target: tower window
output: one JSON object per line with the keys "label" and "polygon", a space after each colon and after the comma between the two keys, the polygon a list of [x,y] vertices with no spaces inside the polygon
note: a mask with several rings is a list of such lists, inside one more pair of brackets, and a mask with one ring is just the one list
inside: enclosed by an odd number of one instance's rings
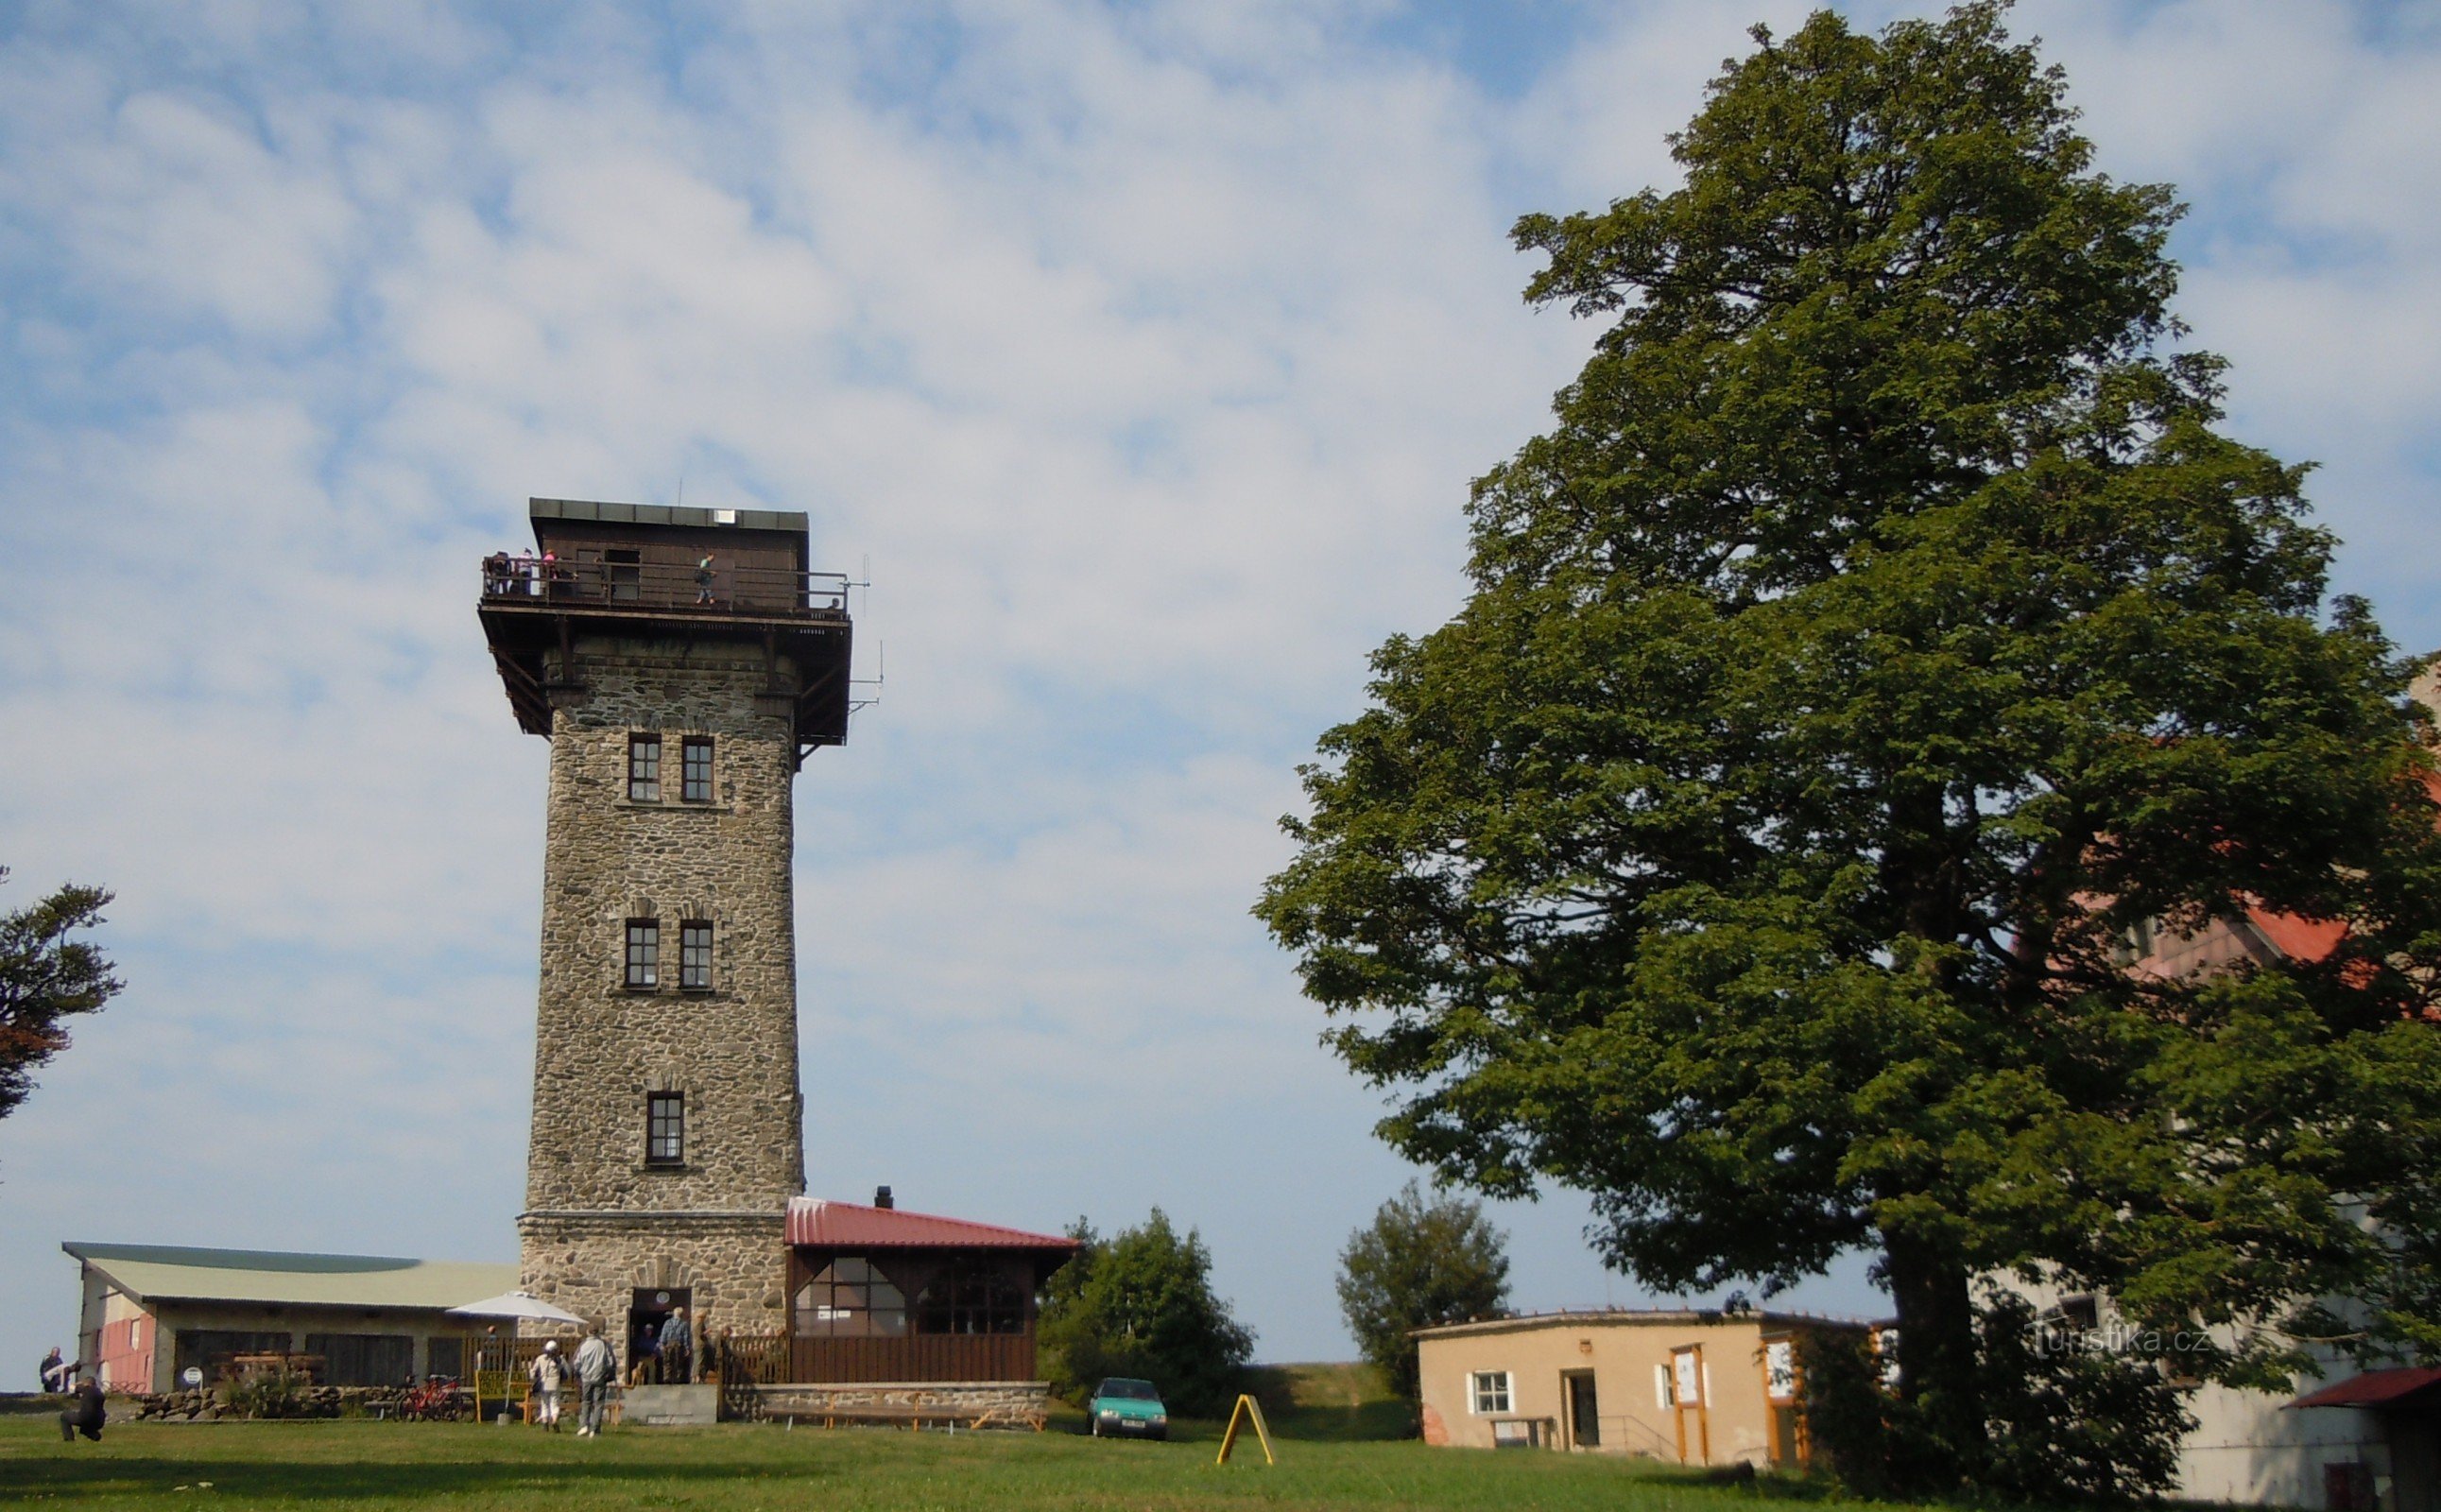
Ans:
{"label": "tower window", "polygon": [[628,798],[634,801],[659,801],[660,797],[661,741],[659,733],[636,733],[630,735],[628,752]]}
{"label": "tower window", "polygon": [[646,1163],[653,1165],[677,1165],[682,1163],[684,1156],[684,1095],[677,1092],[648,1093]]}
{"label": "tower window", "polygon": [[682,740],[682,801],[689,802],[709,802],[713,801],[713,764],[714,739],[709,736],[688,736]]}
{"label": "tower window", "polygon": [[681,924],[681,954],[679,985],[681,989],[707,990],[712,987],[712,956],[713,926],[706,921],[686,921]]}
{"label": "tower window", "polygon": [[658,921],[653,919],[630,919],[626,925],[625,967],[624,983],[629,988],[653,988],[659,985],[658,974],[659,936]]}

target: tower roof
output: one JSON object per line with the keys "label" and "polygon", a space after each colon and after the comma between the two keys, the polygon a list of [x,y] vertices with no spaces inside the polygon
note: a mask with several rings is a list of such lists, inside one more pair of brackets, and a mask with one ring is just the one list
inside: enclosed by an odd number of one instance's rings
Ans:
{"label": "tower roof", "polygon": [[809,515],[803,512],[713,508],[532,497],[530,501],[530,518],[535,522],[561,521],[696,529],[786,531],[802,535],[809,531]]}

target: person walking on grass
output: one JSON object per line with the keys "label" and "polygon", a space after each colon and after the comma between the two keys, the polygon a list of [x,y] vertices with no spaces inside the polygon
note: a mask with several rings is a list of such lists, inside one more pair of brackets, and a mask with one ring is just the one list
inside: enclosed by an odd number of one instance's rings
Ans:
{"label": "person walking on grass", "polygon": [[559,1352],[559,1342],[553,1340],[546,1341],[542,1352],[530,1364],[529,1373],[533,1385],[534,1403],[534,1423],[550,1431],[557,1432],[561,1407],[560,1395],[567,1374],[567,1363]]}
{"label": "person walking on grass", "polygon": [[588,1324],[583,1341],[576,1352],[572,1365],[580,1387],[580,1426],[577,1436],[600,1436],[611,1383],[616,1374],[616,1363],[609,1346],[602,1340],[598,1327]]}

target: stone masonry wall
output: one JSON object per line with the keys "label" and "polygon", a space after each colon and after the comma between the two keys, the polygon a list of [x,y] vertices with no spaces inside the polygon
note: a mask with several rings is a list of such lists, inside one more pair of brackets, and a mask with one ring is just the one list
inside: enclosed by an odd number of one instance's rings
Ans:
{"label": "stone masonry wall", "polygon": [[653,1214],[551,1216],[528,1214],[518,1219],[522,1255],[520,1288],[606,1327],[606,1339],[625,1361],[625,1320],[635,1288],[690,1288],[698,1340],[724,1329],[770,1332],[784,1327],[787,1254],[781,1214],[765,1216]]}
{"label": "stone masonry wall", "polygon": [[[572,664],[555,667],[528,1211],[519,1217],[522,1288],[599,1323],[624,1361],[627,1316],[636,1289],[688,1289],[699,1335],[724,1328],[773,1330],[785,1321],[785,1204],[804,1189],[794,981],[791,786],[796,756],[787,700],[768,695],[796,683],[793,665],[766,666],[761,647],[706,637],[674,639],[579,639]],[[683,1159],[674,1166],[646,1164],[647,1094],[666,1090],[684,1094]],[[625,986],[625,926],[632,917],[660,921],[660,982],[647,990]],[[629,736],[656,731],[662,741],[659,801],[629,799]],[[681,923],[713,924],[712,985],[680,989]],[[692,734],[714,738],[713,798],[684,801],[682,739]]]}
{"label": "stone masonry wall", "polygon": [[1049,1387],[1047,1382],[807,1383],[756,1385],[735,1395],[743,1415],[759,1419],[781,1416],[820,1418],[833,1413],[853,1421],[860,1409],[935,1410],[963,1416],[987,1416],[991,1427],[1042,1429],[1049,1415]]}
{"label": "stone masonry wall", "polygon": [[[804,1188],[801,1101],[798,1089],[791,882],[793,743],[788,718],[756,696],[772,682],[758,646],[704,640],[579,640],[573,672],[585,692],[555,710],[551,745],[534,1096],[526,1202],[531,1215],[613,1212],[780,1213]],[[654,1090],[685,1094],[685,1161],[674,1169],[645,1164],[646,1094]],[[624,986],[625,925],[638,916],[660,921],[660,986],[638,991]],[[661,801],[637,803],[626,796],[629,734],[645,730],[662,736]],[[714,924],[713,986],[707,992],[679,990],[679,925],[693,919]],[[692,733],[714,738],[714,801],[681,802],[681,738]],[[779,681],[792,685],[796,673],[783,660]]]}

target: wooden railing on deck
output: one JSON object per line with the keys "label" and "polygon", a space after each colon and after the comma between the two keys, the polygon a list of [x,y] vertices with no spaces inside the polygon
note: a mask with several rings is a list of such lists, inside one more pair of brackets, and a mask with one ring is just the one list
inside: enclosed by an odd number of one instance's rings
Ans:
{"label": "wooden railing on deck", "polygon": [[977,1335],[909,1335],[880,1338],[805,1337],[790,1340],[790,1380],[802,1382],[1028,1380],[1035,1376],[1035,1341],[1030,1333]]}

